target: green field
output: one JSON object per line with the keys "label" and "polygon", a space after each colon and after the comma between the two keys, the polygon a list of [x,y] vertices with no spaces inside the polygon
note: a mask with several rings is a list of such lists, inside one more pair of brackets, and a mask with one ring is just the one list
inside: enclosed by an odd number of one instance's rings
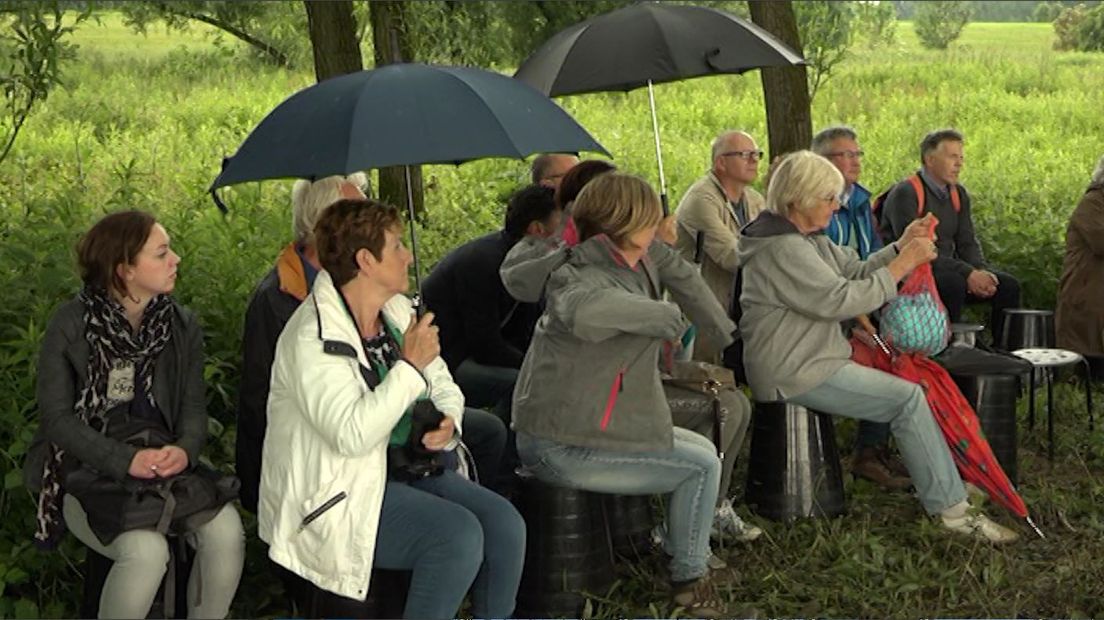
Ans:
{"label": "green field", "polygon": [[[53,306],[77,290],[72,247],[82,230],[105,211],[133,207],[152,210],[166,225],[183,260],[177,296],[199,312],[206,331],[212,420],[211,461],[230,466],[242,316],[250,293],[290,234],[289,182],[250,184],[224,192],[230,215],[220,215],[205,192],[221,163],[270,108],[314,80],[312,71],[275,69],[253,60],[230,44],[214,46],[198,27],[183,35],[155,28],[145,37],[133,34],[113,15],[82,25],[73,39],[81,48],[67,70],[66,87],[53,93],[30,118],[13,152],[0,167],[0,259],[0,441],[5,485],[0,495],[0,617],[73,617],[80,592],[80,546],[70,540],[61,553],[41,554],[30,548],[33,500],[20,483],[18,468],[35,425],[32,369],[42,328]],[[843,122],[858,129],[866,153],[864,182],[876,192],[917,168],[917,144],[926,131],[951,124],[965,132],[967,161],[962,180],[974,198],[976,223],[989,259],[1024,281],[1028,305],[1052,308],[1064,245],[1065,224],[1104,148],[1101,94],[1104,90],[1104,55],[1053,51],[1050,24],[970,24],[947,52],[922,50],[908,23],[900,23],[896,46],[872,50],[857,46],[813,100],[814,125]],[[1052,467],[1045,459],[1044,433],[1020,427],[1022,493],[1050,538],[1036,541],[1023,526],[1024,543],[1000,550],[941,534],[907,495],[885,496],[861,482],[848,484],[850,514],[841,519],[790,524],[762,523],[768,535],[752,545],[722,551],[741,576],[729,587],[732,600],[775,616],[913,617],[1104,616],[1102,432],[1088,433],[1076,389],[1059,386],[1059,457]],[[672,206],[708,165],[709,140],[725,128],[747,128],[767,148],[759,73],[659,85],[656,90]],[[525,179],[525,162],[489,160],[425,168],[427,216],[420,238],[427,267],[457,244],[501,225],[502,197]],[[620,167],[657,180],[646,91],[566,98],[561,103],[611,151]],[[672,613],[651,560],[625,568],[616,591],[596,600],[596,616],[662,616]],[[234,615],[245,617],[288,613],[253,547]],[[853,425],[839,422],[841,445],[848,445]],[[1014,521],[993,507],[1002,523]]]}

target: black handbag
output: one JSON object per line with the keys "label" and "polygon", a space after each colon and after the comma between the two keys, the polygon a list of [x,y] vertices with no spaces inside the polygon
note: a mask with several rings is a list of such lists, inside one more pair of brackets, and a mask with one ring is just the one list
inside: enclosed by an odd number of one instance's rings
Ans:
{"label": "black handbag", "polygon": [[[182,534],[192,531],[214,518],[224,505],[238,498],[240,482],[235,476],[224,474],[202,464],[197,464],[171,478],[140,479],[128,476],[122,481],[109,477],[86,465],[82,465],[68,474],[65,479],[65,492],[78,500],[87,516],[89,527],[103,544],[108,545],[121,533],[137,529],[151,529],[163,534]],[[110,417],[105,434],[133,446],[144,448],[158,448],[173,442],[173,437],[151,417],[130,415],[121,411]]]}
{"label": "black handbag", "polygon": [[440,452],[427,450],[422,443],[425,433],[436,429],[440,424],[444,416],[429,399],[418,401],[413,405],[411,427],[407,443],[388,446],[388,475],[390,479],[402,482],[411,482],[424,478],[441,474],[444,470]]}

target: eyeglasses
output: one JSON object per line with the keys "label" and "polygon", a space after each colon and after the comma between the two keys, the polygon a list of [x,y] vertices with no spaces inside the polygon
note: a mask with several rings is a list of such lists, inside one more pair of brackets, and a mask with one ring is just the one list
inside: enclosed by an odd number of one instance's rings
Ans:
{"label": "eyeglasses", "polygon": [[735,156],[750,161],[760,161],[765,153],[761,150],[739,150],[737,151],[732,151],[721,153],[720,156],[725,157]]}
{"label": "eyeglasses", "polygon": [[829,157],[837,157],[841,156],[847,159],[851,159],[851,160],[863,158],[865,154],[863,150],[858,150],[854,151],[849,150],[839,151],[827,153]]}

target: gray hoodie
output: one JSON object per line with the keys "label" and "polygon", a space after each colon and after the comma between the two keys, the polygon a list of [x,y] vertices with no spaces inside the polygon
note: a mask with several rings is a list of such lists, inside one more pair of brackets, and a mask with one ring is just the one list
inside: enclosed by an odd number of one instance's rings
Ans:
{"label": "gray hoodie", "polygon": [[[658,356],[664,341],[678,339],[688,327],[683,312],[700,327],[731,343],[734,327],[693,266],[661,243],[656,243],[634,269],[627,266],[606,236],[598,236],[569,249],[532,240],[517,244],[500,272],[508,289],[517,299],[547,291],[546,311],[538,323],[514,390],[514,429],[568,445],[627,451],[671,450],[672,444],[672,419],[659,375]],[[677,304],[660,299],[660,289],[667,286]]]}
{"label": "gray hoodie", "polygon": [[803,236],[789,220],[772,212],[765,212],[743,230],[739,253],[743,272],[741,333],[745,343],[744,361],[750,386],[757,400],[773,401],[791,398],[816,387],[849,362],[852,350],[838,323],[878,308],[896,295],[896,283],[886,266],[897,254],[893,244],[871,255],[867,261],[862,261],[853,249],[837,246],[821,232]]}

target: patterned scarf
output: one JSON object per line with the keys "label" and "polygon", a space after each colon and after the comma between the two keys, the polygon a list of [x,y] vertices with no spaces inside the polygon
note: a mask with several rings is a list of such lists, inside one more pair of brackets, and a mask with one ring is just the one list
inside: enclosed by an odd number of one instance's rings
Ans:
{"label": "patterned scarf", "polygon": [[[134,365],[135,395],[143,394],[151,406],[156,406],[152,393],[153,363],[171,338],[172,304],[168,295],[159,295],[153,298],[145,310],[137,333],[133,332],[122,305],[102,290],[85,287],[78,296],[84,307],[85,336],[90,346],[86,383],[78,394],[74,410],[81,422],[106,430],[105,415],[109,407],[108,393],[108,378],[113,362],[128,362]],[[51,548],[56,546],[65,530],[61,512],[61,498],[64,492],[61,483],[61,466],[65,451],[55,444],[50,444],[48,457],[43,468],[42,489],[39,495],[35,541],[40,547]]]}

